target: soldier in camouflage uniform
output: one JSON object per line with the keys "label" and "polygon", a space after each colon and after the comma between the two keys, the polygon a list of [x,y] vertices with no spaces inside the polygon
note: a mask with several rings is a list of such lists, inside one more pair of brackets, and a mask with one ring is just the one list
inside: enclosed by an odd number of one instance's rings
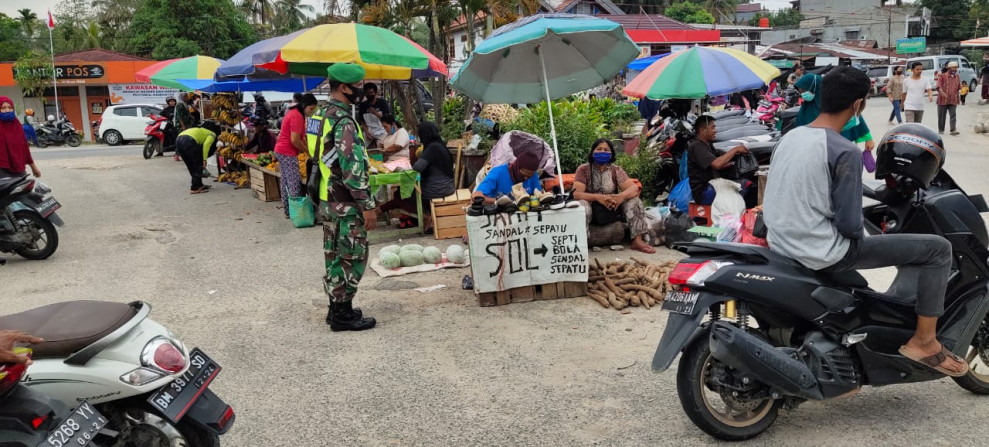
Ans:
{"label": "soldier in camouflage uniform", "polygon": [[333,331],[358,331],[373,328],[376,323],[375,319],[363,316],[361,310],[353,308],[352,301],[365,271],[368,254],[367,232],[376,227],[375,201],[369,189],[368,165],[363,136],[350,113],[351,106],[359,102],[363,94],[363,88],[355,84],[363,80],[365,73],[361,66],[352,64],[334,64],[328,69],[331,91],[331,101],[325,112],[322,131],[324,148],[320,154],[320,167],[325,182],[321,190],[321,212],[324,218],[325,290],[331,300],[327,321]]}

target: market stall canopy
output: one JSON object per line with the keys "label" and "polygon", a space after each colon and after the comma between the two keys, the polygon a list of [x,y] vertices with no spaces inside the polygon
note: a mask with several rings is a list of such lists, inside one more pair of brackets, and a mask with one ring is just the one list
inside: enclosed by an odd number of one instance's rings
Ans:
{"label": "market stall canopy", "polygon": [[196,90],[183,83],[189,81],[199,81],[203,80],[212,82],[215,71],[223,61],[209,56],[196,55],[189,57],[164,61],[150,66],[136,73],[134,78],[139,82],[143,82],[165,87],[187,90]]}
{"label": "market stall canopy", "polygon": [[960,46],[979,47],[989,47],[989,37],[984,37],[962,41],[960,42]]}
{"label": "market stall canopy", "polygon": [[309,77],[286,77],[281,79],[252,80],[242,76],[239,80],[217,81],[213,79],[209,80],[178,80],[190,90],[196,90],[209,93],[226,92],[263,91],[288,92],[305,92],[316,87],[325,80],[325,78]]}
{"label": "market stall canopy", "polygon": [[[639,50],[620,25],[608,20],[585,15],[563,14],[541,14],[523,18],[514,23],[503,26],[479,44],[451,82],[453,88],[476,100],[491,103],[535,103],[547,99],[543,84],[544,76],[548,81],[550,99],[556,99],[601,85],[612,78],[639,54]],[[545,74],[541,67],[541,58],[545,63]]]}
{"label": "market stall canopy", "polygon": [[675,52],[655,62],[626,86],[623,93],[629,96],[654,99],[698,99],[709,95],[715,96],[762,87],[780,74],[779,69],[752,55],[735,49],[695,46],[689,49]]}
{"label": "market stall canopy", "polygon": [[251,75],[250,69],[245,68],[247,56],[251,57],[249,64],[257,68],[274,72],[314,76],[325,76],[328,66],[337,63],[357,63],[365,68],[367,79],[386,79],[403,80],[418,76],[429,76],[433,73],[446,74],[446,66],[436,57],[404,37],[384,28],[352,23],[321,25],[298,31],[294,33],[260,42],[235,55],[238,60],[236,67],[225,68],[220,72],[221,76],[236,74]]}
{"label": "market stall canopy", "polygon": [[647,68],[655,62],[672,53],[663,53],[663,54],[645,57],[636,59],[627,65],[627,69],[641,71]]}

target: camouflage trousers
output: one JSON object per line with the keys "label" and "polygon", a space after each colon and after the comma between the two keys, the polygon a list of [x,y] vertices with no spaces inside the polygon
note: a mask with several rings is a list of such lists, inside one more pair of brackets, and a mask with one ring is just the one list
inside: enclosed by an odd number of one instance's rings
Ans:
{"label": "camouflage trousers", "polygon": [[363,217],[354,211],[342,216],[331,214],[323,223],[324,251],[326,274],[324,278],[324,288],[331,302],[345,302],[352,301],[357,291],[358,286],[365,272],[368,255],[368,243]]}

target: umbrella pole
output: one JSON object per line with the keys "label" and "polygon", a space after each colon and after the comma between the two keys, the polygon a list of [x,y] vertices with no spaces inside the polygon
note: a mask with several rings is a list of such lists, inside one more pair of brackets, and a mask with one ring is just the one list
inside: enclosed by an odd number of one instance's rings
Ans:
{"label": "umbrella pole", "polygon": [[553,145],[556,167],[558,181],[561,194],[565,193],[565,189],[562,174],[561,161],[558,149],[558,145],[552,108],[552,103],[548,86],[547,76],[543,54],[540,46],[537,50],[539,55],[542,71],[543,82],[548,108],[551,131],[551,137]]}

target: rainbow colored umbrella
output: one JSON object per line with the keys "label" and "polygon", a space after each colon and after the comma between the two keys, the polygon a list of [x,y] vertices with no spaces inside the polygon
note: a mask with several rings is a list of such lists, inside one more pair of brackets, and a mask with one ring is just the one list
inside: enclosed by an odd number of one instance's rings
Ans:
{"label": "rainbow colored umbrella", "polygon": [[780,75],[779,69],[750,54],[730,48],[708,47],[695,46],[689,49],[678,51],[660,59],[641,72],[622,92],[627,95],[640,98],[645,97],[656,100],[665,99],[694,99],[725,94],[762,87],[774,78]]}
{"label": "rainbow colored umbrella", "polygon": [[197,55],[189,57],[169,60],[157,63],[135,73],[135,77],[138,82],[143,82],[165,87],[187,90],[195,90],[187,84],[191,81],[212,81],[217,69],[223,61],[212,57]]}
{"label": "rainbow colored umbrella", "polygon": [[415,71],[445,73],[446,68],[439,59],[404,37],[384,28],[352,23],[320,25],[272,40],[272,45],[259,49],[251,55],[253,63],[256,67],[277,72],[316,76],[325,76],[327,66],[336,63],[356,63],[365,67],[367,79],[410,79]]}

